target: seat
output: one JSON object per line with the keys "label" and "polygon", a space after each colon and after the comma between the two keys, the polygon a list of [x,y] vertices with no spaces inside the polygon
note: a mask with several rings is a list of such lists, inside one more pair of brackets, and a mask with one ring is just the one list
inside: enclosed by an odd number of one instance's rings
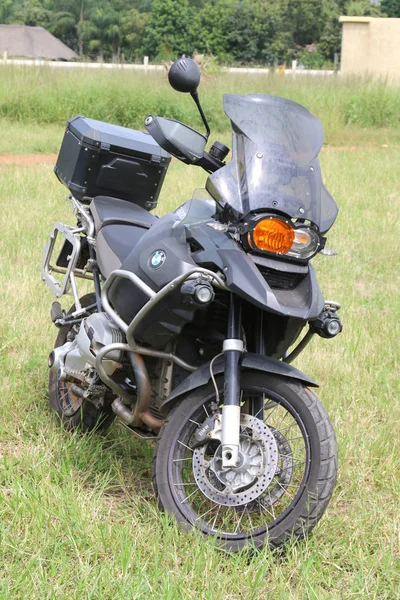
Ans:
{"label": "seat", "polygon": [[94,219],[96,234],[96,252],[98,265],[103,276],[107,278],[112,271],[120,268],[122,263],[130,253],[136,244],[158,218],[141,207],[126,201],[110,197],[100,196],[94,198],[89,207]]}
{"label": "seat", "polygon": [[149,229],[157,218],[140,206],[130,202],[116,198],[104,196],[96,196],[92,201],[89,207],[93,217],[96,231],[97,232],[103,227],[107,225],[120,223],[123,224],[130,224]]}

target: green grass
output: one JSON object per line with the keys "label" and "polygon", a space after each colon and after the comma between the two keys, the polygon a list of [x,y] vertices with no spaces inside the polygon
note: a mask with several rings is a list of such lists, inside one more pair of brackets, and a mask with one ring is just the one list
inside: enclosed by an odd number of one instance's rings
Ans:
{"label": "green grass", "polygon": [[[340,454],[339,479],[332,502],[310,540],[287,549],[286,555],[276,556],[266,549],[254,557],[225,555],[194,535],[182,534],[159,513],[151,489],[149,477],[152,449],[115,424],[105,436],[80,436],[64,432],[47,409],[47,356],[57,332],[50,323],[49,310],[53,297],[40,280],[42,249],[54,220],[71,220],[64,198],[65,192],[52,173],[52,166],[0,167],[0,386],[0,600],[94,599],[108,600],[156,598],[175,600],[222,599],[335,600],[340,599],[397,600],[400,588],[399,523],[399,362],[400,314],[398,256],[400,192],[400,149],[325,152],[322,159],[326,183],[342,209],[326,244],[339,252],[336,257],[316,257],[315,263],[325,297],[342,301],[343,333],[333,341],[315,339],[295,364],[320,383],[320,396],[336,428]],[[180,205],[204,179],[202,171],[173,162],[163,190],[160,213]]]}
{"label": "green grass", "polygon": [[[145,115],[153,113],[180,120],[198,128],[202,127],[196,107],[190,97],[173,91],[169,86],[164,73],[101,72],[65,70],[59,72],[45,68],[21,68],[2,66],[0,70],[0,118],[8,122],[30,123],[39,126],[58,125],[62,128],[69,117],[78,114],[142,130]],[[222,93],[264,93],[284,96],[301,103],[320,118],[329,144],[344,144],[350,139],[355,143],[400,143],[400,95],[397,88],[382,82],[334,77],[302,77],[282,79],[275,75],[244,74],[236,75],[221,73],[213,77],[204,79],[201,84],[200,95],[214,134],[226,133],[229,129],[229,122],[223,112]]]}
{"label": "green grass", "polygon": [[56,124],[30,124],[28,129],[25,123],[12,121],[5,119],[0,119],[0,154],[28,154],[32,153],[49,154],[54,154],[58,153],[62,140],[64,132],[64,127]]}

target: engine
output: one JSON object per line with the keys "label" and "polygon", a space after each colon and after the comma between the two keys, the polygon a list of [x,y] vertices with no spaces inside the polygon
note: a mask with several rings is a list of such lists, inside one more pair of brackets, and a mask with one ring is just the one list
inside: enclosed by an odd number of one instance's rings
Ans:
{"label": "engine", "polygon": [[[74,340],[54,349],[49,356],[49,367],[57,376],[60,381],[70,378],[84,380],[89,371],[95,368],[96,356],[99,350],[106,345],[113,343],[124,343],[124,335],[105,312],[93,314],[82,320],[77,334]],[[116,350],[107,354],[107,359],[103,361],[103,365],[108,375],[112,375],[119,366],[122,358],[122,351]]]}

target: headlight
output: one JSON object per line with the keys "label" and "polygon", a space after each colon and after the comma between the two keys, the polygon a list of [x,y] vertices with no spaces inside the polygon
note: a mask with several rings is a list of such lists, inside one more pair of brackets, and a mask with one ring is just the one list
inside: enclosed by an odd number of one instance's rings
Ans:
{"label": "headlight", "polygon": [[323,246],[323,239],[319,236],[318,232],[311,228],[303,225],[297,227],[290,222],[279,218],[272,217],[265,218],[257,222],[254,228],[248,235],[248,243],[253,250],[271,253],[280,254],[297,259],[305,260],[310,258],[318,252]]}

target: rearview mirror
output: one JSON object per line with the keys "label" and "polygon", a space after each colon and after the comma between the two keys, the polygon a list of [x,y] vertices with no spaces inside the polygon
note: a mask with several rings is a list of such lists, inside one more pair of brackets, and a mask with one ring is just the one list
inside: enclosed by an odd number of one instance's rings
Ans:
{"label": "rearview mirror", "polygon": [[170,85],[177,91],[185,93],[192,93],[196,91],[200,82],[200,70],[198,65],[190,58],[180,58],[174,62],[169,70],[168,77]]}
{"label": "rearview mirror", "polygon": [[150,115],[144,121],[146,129],[159,145],[175,157],[188,164],[193,164],[203,157],[205,147],[207,142],[207,138],[198,132],[186,125],[177,121],[161,117]]}

